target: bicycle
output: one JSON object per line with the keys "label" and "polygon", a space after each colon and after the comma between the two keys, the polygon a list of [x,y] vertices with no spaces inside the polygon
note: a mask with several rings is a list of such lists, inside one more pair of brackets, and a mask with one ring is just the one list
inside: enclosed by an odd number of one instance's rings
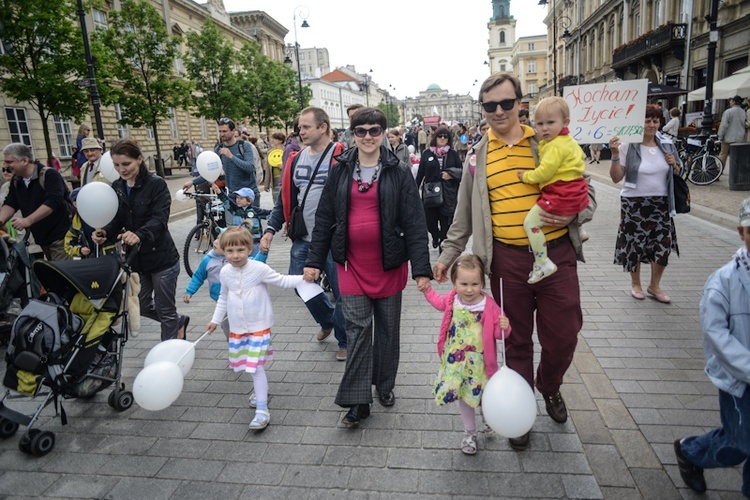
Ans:
{"label": "bicycle", "polygon": [[188,275],[192,277],[194,269],[197,269],[202,259],[213,247],[214,242],[219,233],[219,228],[226,227],[224,207],[216,195],[199,193],[185,192],[185,197],[204,203],[203,219],[190,230],[184,244],[183,253],[183,264]]}
{"label": "bicycle", "polygon": [[711,184],[719,179],[723,172],[724,167],[723,163],[717,154],[720,150],[720,143],[717,136],[713,135],[706,138],[704,143],[702,138],[697,136],[688,138],[684,141],[676,141],[677,146],[680,158],[684,164],[680,174],[683,178],[695,185],[707,185]]}

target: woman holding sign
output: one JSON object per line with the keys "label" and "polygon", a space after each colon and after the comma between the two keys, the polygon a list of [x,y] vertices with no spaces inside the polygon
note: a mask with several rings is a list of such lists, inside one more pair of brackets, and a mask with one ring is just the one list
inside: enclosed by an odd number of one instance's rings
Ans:
{"label": "woman holding sign", "polygon": [[613,155],[609,174],[613,182],[618,183],[624,179],[621,195],[621,221],[616,242],[614,264],[620,264],[631,276],[631,296],[639,301],[645,299],[640,276],[641,263],[651,263],[651,277],[646,292],[657,301],[670,304],[671,298],[661,289],[660,282],[673,248],[679,256],[674,220],[675,206],[672,174],[680,172],[680,161],[674,144],[669,140],[655,136],[661,123],[662,114],[657,106],[647,104],[642,143],[621,144],[616,136],[608,142]]}

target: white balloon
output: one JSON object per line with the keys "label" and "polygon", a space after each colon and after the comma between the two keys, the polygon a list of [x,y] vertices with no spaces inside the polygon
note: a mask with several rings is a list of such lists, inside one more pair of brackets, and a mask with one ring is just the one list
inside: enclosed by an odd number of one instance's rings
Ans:
{"label": "white balloon", "polygon": [[152,364],[165,361],[177,364],[181,371],[183,376],[187,375],[193,364],[195,359],[195,353],[194,344],[185,340],[179,339],[170,339],[159,343],[149,351],[144,361],[144,368]]}
{"label": "white balloon", "polygon": [[408,150],[410,154],[414,154],[415,150],[415,147],[413,145],[409,145],[408,148]]}
{"label": "white balloon", "polygon": [[158,411],[169,407],[179,396],[183,388],[184,380],[180,368],[174,362],[162,361],[146,366],[137,376],[133,384],[133,393],[136,403],[144,409],[150,411]]}
{"label": "white balloon", "polygon": [[107,150],[102,156],[99,163],[99,171],[109,182],[113,182],[120,178],[119,173],[115,169],[113,161],[111,157],[111,152]]}
{"label": "white balloon", "polygon": [[522,436],[531,430],[537,415],[537,404],[533,390],[526,381],[515,371],[503,365],[491,378],[485,386],[482,397],[482,411],[487,422],[494,431],[507,438],[516,438]]}
{"label": "white balloon", "polygon": [[98,182],[90,182],[81,188],[76,200],[78,213],[85,223],[94,228],[99,228],[103,227],[111,222],[117,213],[119,204],[117,195],[111,186],[103,182]]}
{"label": "white balloon", "polygon": [[196,162],[197,169],[203,179],[209,182],[214,182],[220,176],[222,169],[222,165],[220,157],[212,151],[204,151],[197,157]]}
{"label": "white balloon", "polygon": [[189,199],[185,194],[184,189],[179,189],[175,192],[174,199],[181,202],[188,201]]}

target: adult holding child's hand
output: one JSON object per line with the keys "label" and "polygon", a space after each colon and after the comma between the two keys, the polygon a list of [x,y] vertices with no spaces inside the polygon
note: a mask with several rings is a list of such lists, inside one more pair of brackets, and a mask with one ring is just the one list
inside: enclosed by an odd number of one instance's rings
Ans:
{"label": "adult holding child's hand", "polygon": [[161,323],[161,341],[176,338],[184,339],[190,317],[177,314],[175,300],[177,278],[179,274],[179,255],[168,229],[171,200],[171,195],[164,180],[148,171],[137,143],[129,139],[116,142],[111,149],[111,156],[120,178],[113,182],[112,187],[117,194],[119,204],[117,213],[112,221],[104,227],[94,231],[93,240],[99,244],[105,242],[107,234],[120,234],[119,239],[128,247],[128,252],[138,252],[133,261],[133,270],[139,273],[141,278],[141,289],[139,295],[141,315]]}

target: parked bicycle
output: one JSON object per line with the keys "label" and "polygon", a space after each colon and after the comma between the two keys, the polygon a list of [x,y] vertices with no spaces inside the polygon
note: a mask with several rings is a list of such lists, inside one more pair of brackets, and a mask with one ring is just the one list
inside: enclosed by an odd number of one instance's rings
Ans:
{"label": "parked bicycle", "polygon": [[187,274],[191,277],[205,255],[213,248],[213,244],[219,233],[219,228],[226,227],[224,207],[216,195],[188,192],[184,192],[185,196],[204,204],[203,219],[190,230],[184,244],[183,255],[183,261]]}
{"label": "parked bicycle", "polygon": [[708,185],[718,180],[723,172],[724,166],[718,155],[720,148],[720,143],[716,135],[712,135],[707,138],[703,138],[699,136],[687,138],[686,140],[677,140],[675,143],[678,149],[680,158],[683,163],[683,168],[680,175],[685,179],[696,185]]}

